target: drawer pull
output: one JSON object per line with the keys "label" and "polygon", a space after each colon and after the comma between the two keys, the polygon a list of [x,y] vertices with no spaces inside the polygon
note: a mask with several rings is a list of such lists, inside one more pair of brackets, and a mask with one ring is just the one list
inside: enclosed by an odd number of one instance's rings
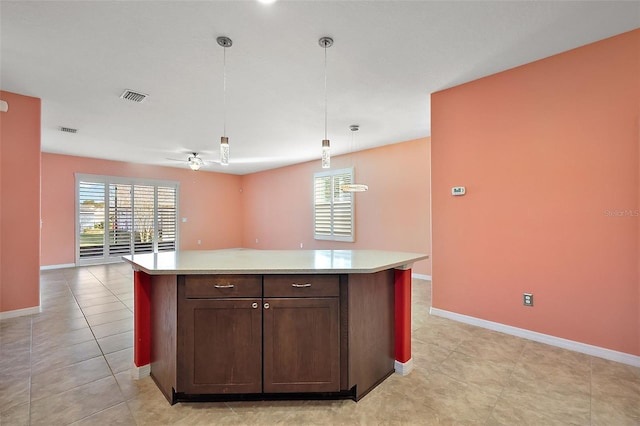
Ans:
{"label": "drawer pull", "polygon": [[269,309],[270,306],[269,303],[264,303],[264,309]]}
{"label": "drawer pull", "polygon": [[219,285],[217,284],[213,286],[218,289],[225,289],[234,288],[234,286],[233,284],[225,285]]}
{"label": "drawer pull", "polygon": [[311,287],[311,283],[300,284],[294,283],[293,282],[292,287],[297,288],[306,288]]}
{"label": "drawer pull", "polygon": [[258,303],[254,302],[253,304],[252,302],[252,307],[253,309],[257,309],[258,305]]}

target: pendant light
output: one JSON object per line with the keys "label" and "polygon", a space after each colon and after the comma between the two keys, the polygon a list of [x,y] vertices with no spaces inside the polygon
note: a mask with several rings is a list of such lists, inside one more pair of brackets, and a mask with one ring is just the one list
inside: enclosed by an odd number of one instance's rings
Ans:
{"label": "pendant light", "polygon": [[223,124],[223,136],[221,137],[220,152],[220,164],[224,166],[228,166],[229,162],[229,141],[226,135],[226,65],[226,49],[232,46],[232,40],[225,36],[221,36],[216,39],[218,44],[223,48],[223,103],[224,107]]}
{"label": "pendant light", "polygon": [[[341,185],[340,189],[344,192],[363,192],[368,191],[368,185],[362,184],[350,183],[352,184],[345,184]],[[359,125],[355,124],[348,126],[352,133],[351,144],[351,156],[355,150],[354,148],[354,139],[356,136],[356,134],[359,130]]]}
{"label": "pendant light", "polygon": [[322,168],[330,168],[330,142],[327,136],[327,55],[326,50],[333,45],[333,39],[329,37],[323,37],[319,39],[319,44],[324,50],[324,93],[325,109],[324,113],[325,119],[324,125],[325,131],[325,135],[322,141]]}

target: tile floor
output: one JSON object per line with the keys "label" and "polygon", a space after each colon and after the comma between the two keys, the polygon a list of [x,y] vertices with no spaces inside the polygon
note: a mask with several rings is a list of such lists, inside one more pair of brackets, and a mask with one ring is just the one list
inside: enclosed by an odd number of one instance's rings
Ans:
{"label": "tile floor", "polygon": [[413,356],[417,368],[405,378],[394,374],[358,403],[350,401],[301,401],[168,404],[150,378],[131,380],[133,299],[131,269],[126,263],[41,272],[42,310],[40,314],[0,321],[0,425],[93,425],[236,424],[257,425],[356,424],[365,425],[388,424],[400,425],[459,424],[508,425],[640,425],[640,369],[486,330],[429,315],[430,281],[414,280]]}

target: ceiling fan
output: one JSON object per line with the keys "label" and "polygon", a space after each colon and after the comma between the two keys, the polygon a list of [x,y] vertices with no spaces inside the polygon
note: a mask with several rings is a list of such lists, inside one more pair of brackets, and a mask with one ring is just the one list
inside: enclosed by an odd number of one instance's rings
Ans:
{"label": "ceiling fan", "polygon": [[187,160],[183,160],[168,158],[169,160],[182,162],[186,162],[192,170],[197,171],[202,167],[206,165],[205,161],[201,158],[197,152],[193,152],[188,156]]}

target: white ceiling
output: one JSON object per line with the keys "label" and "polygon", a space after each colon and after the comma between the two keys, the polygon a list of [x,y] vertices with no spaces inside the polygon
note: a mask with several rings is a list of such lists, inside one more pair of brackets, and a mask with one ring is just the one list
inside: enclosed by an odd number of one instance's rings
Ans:
{"label": "white ceiling", "polygon": [[[167,159],[186,159],[192,150],[212,161],[203,170],[243,174],[319,158],[324,131],[324,53],[317,40],[323,35],[334,37],[335,45],[327,50],[328,134],[335,154],[430,136],[430,93],[640,27],[640,1],[465,2],[433,1],[280,1],[269,6],[253,1],[0,1],[1,28],[0,87],[4,90],[42,98],[42,151],[186,168],[187,164]],[[214,39],[223,34],[233,39],[233,46],[227,49],[227,135],[232,149],[228,168],[215,163],[223,127],[223,50]],[[118,98],[125,88],[150,94],[144,103],[138,104]],[[352,123],[362,127],[355,140],[348,129]],[[61,133],[60,126],[80,129],[76,134]]]}

